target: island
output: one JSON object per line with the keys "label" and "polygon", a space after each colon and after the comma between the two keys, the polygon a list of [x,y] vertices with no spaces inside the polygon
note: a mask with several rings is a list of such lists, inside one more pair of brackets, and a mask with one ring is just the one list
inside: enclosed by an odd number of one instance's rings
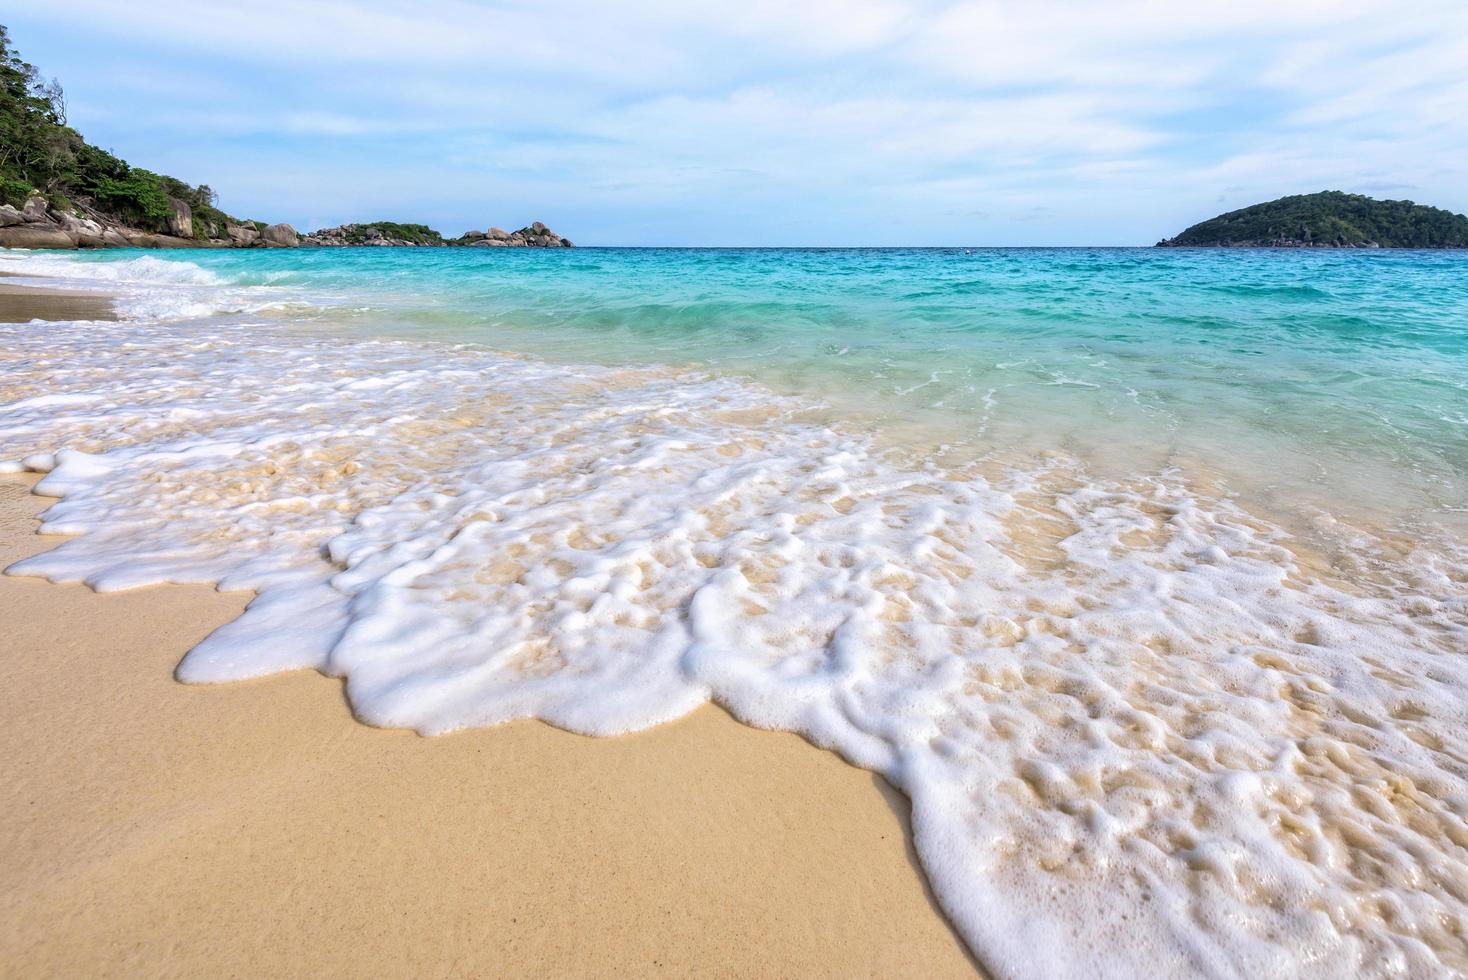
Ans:
{"label": "island", "polygon": [[382,221],[378,222],[349,224],[315,231],[303,237],[300,243],[307,246],[332,247],[355,246],[390,247],[456,246],[485,247],[573,247],[573,243],[537,221],[514,232],[507,232],[497,227],[491,227],[488,232],[472,230],[455,239],[447,239],[439,232],[423,224],[410,224]]}
{"label": "island", "polygon": [[1334,191],[1290,196],[1226,213],[1194,225],[1174,237],[1157,242],[1157,247],[1310,248],[1468,248],[1468,216],[1404,200],[1378,200],[1367,196]]}

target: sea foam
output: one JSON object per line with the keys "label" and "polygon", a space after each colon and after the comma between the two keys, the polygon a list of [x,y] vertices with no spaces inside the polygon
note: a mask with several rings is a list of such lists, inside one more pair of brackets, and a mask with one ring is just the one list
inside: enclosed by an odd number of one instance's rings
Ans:
{"label": "sea foam", "polygon": [[795,731],[886,777],[912,799],[915,846],[945,911],[987,967],[1004,976],[1439,975],[1468,970],[1468,588],[1464,548],[1450,537],[1408,542],[1322,518],[1315,546],[1170,470],[1105,481],[1062,453],[1004,465],[945,465],[806,418],[807,404],[748,383],[684,370],[551,364],[470,346],[318,338],[262,322],[228,318],[204,322],[0,326],[0,467],[45,472],[36,492],[56,497],[43,530],[80,535],[9,570],[111,590],[164,582],[205,582],[258,592],[245,614],[194,648],[177,669],[185,682],[221,682],[307,666],[340,677],[361,720],[433,733],[533,716],[588,735],[616,735],[676,718],[713,699],[750,725]]}

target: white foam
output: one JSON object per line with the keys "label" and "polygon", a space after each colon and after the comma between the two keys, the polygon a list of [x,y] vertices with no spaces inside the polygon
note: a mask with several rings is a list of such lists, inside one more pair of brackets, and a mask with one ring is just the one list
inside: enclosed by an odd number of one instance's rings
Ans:
{"label": "white foam", "polygon": [[292,292],[282,287],[236,284],[210,270],[181,258],[159,258],[151,255],[99,261],[88,256],[62,252],[34,252],[0,249],[0,270],[38,285],[103,292],[112,298],[117,314],[125,320],[176,320],[195,319],[220,314],[258,313],[284,308],[297,298]]}
{"label": "white foam", "polygon": [[47,473],[37,491],[62,496],[45,514],[45,529],[83,535],[10,570],[109,590],[184,580],[259,591],[246,613],[192,650],[177,671],[184,681],[219,682],[308,665],[341,677],[362,720],[434,733],[533,716],[576,731],[609,736],[676,718],[713,697],[751,725],[797,731],[884,775],[912,798],[915,844],[945,910],[987,966],[1005,976],[1432,975],[1464,970],[1468,898],[1468,575],[1459,541],[1423,542],[1405,553],[1364,530],[1321,522],[1340,552],[1317,560],[1276,527],[1165,472],[1104,484],[1060,456],[1007,472],[944,470],[829,428],[791,421],[802,406],[746,384],[668,371],[557,366],[471,349],[302,337],[263,326],[138,323],[0,327],[0,459]]}
{"label": "white foam", "polygon": [[223,280],[214,273],[191,262],[177,259],[164,259],[149,255],[114,261],[94,261],[89,258],[63,252],[35,252],[0,250],[0,266],[8,272],[23,276],[72,280],[95,286],[104,284],[189,285],[224,285]]}

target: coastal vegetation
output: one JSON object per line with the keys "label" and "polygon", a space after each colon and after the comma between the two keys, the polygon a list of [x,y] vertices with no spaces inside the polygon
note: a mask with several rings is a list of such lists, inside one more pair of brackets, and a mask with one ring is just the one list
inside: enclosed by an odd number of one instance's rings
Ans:
{"label": "coastal vegetation", "polygon": [[424,225],[381,221],[377,222],[349,224],[311,232],[303,238],[302,243],[311,246],[461,246],[487,247],[500,246],[517,247],[572,247],[572,241],[560,236],[538,221],[514,232],[492,227],[488,232],[470,231],[455,239],[447,239],[439,232]]}
{"label": "coastal vegetation", "polygon": [[[65,95],[57,80],[46,81],[34,66],[24,61],[12,46],[6,27],[0,24],[0,204],[22,210],[31,199],[40,197],[48,210],[94,219],[114,219],[113,223],[144,231],[202,240],[224,236],[226,224],[243,224],[218,208],[216,193],[207,185],[192,186],[181,179],[132,166],[107,150],[88,144],[79,132],[68,125]],[[181,216],[187,208],[187,228]]]}
{"label": "coastal vegetation", "polygon": [[347,224],[335,228],[323,229],[307,235],[307,244],[324,244],[353,246],[386,244],[401,245],[444,245],[444,239],[441,233],[423,224],[380,221],[379,222]]}
{"label": "coastal vegetation", "polygon": [[1226,213],[1191,226],[1175,237],[1157,243],[1165,247],[1303,247],[1468,248],[1468,216],[1404,200],[1378,200],[1363,195],[1326,191],[1314,194],[1290,196]]}

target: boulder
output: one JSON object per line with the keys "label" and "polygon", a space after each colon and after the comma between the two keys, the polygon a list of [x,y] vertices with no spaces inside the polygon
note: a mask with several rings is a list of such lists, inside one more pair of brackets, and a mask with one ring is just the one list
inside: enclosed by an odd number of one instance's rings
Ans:
{"label": "boulder", "polygon": [[529,231],[536,235],[545,235],[549,232],[547,228],[543,223],[536,221],[529,226]]}
{"label": "boulder", "polygon": [[252,226],[244,226],[232,224],[227,224],[225,228],[226,234],[230,241],[237,244],[252,244],[260,239],[260,233]]}
{"label": "boulder", "polygon": [[487,234],[489,238],[498,241],[507,241],[512,236],[503,229],[496,227],[491,227]]}
{"label": "boulder", "polygon": [[51,223],[47,211],[46,200],[38,194],[28,197],[22,209],[23,220],[28,223]]}
{"label": "boulder", "polygon": [[293,247],[299,245],[299,237],[291,225],[284,223],[276,223],[268,226],[261,234],[261,240],[268,245],[280,247]]}
{"label": "boulder", "polygon": [[107,247],[129,247],[132,243],[120,232],[116,229],[112,228],[106,228],[101,236],[103,245]]}
{"label": "boulder", "polygon": [[207,247],[192,238],[188,239],[174,236],[159,234],[140,234],[131,239],[133,245],[145,248],[192,248]]}
{"label": "boulder", "polygon": [[91,219],[83,218],[71,213],[61,213],[59,217],[59,226],[64,231],[76,235],[100,238],[103,232],[101,224]]}
{"label": "boulder", "polygon": [[43,227],[23,224],[0,228],[0,247],[15,248],[50,249],[72,249],[77,247],[77,238],[63,231],[57,226]]}
{"label": "boulder", "polygon": [[26,219],[21,211],[9,205],[0,205],[0,227],[8,227],[14,225],[24,223]]}
{"label": "boulder", "polygon": [[170,197],[169,202],[171,212],[167,220],[168,228],[172,235],[182,238],[194,238],[194,227],[191,207],[187,202]]}

